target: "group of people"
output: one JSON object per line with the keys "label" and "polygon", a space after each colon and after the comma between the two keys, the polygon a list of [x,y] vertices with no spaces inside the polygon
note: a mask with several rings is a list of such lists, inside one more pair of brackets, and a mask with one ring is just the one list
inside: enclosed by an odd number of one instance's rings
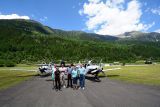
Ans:
{"label": "group of people", "polygon": [[[52,76],[53,84],[53,88],[57,90],[61,90],[62,86],[64,88],[68,88],[70,87],[74,89],[75,90],[79,89],[79,88],[84,90],[85,88],[85,76],[87,72],[84,66],[83,64],[82,66],[82,64],[78,67],[72,64],[68,65],[70,66],[66,68],[63,63],[62,65],[61,63],[61,67],[59,69],[56,65],[56,63],[53,67],[51,64]],[[66,81],[65,79],[67,75],[67,83],[66,85]]]}

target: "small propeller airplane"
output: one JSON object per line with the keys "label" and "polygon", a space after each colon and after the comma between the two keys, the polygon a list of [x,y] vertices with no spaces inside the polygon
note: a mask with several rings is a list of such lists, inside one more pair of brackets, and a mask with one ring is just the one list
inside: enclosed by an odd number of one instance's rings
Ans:
{"label": "small propeller airplane", "polygon": [[94,77],[96,81],[100,81],[98,74],[99,76],[99,73],[103,73],[104,77],[105,75],[105,74],[103,70],[104,65],[102,63],[102,59],[99,64],[92,64],[92,60],[91,60],[89,61],[88,62],[85,66],[87,73],[88,74],[94,75],[96,77]]}
{"label": "small propeller airplane", "polygon": [[[98,77],[99,73],[103,73],[104,77],[105,75],[105,74],[103,70],[104,65],[102,63],[102,59],[99,64],[92,64],[92,60],[89,60],[88,63],[84,64],[84,66],[86,70],[86,75],[94,75],[94,79],[97,81],[100,81],[99,76]],[[51,75],[52,71],[51,66],[53,66],[53,62],[52,64],[39,64],[40,67],[39,68],[40,73],[43,74],[47,75]],[[81,63],[80,62],[79,60],[79,65],[78,63],[76,67],[79,68]],[[62,61],[59,66],[56,67],[60,67],[62,63],[63,65],[64,61],[63,60],[63,64]],[[70,65],[65,65],[65,67],[68,67]]]}

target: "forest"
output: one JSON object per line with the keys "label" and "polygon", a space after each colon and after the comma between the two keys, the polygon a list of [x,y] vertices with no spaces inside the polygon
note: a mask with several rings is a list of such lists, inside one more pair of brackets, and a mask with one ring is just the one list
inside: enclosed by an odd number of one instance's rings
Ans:
{"label": "forest", "polygon": [[48,27],[42,26],[41,24],[30,21],[19,20],[9,21],[0,21],[0,66],[7,66],[7,64],[30,63],[40,63],[49,62],[53,61],[58,62],[62,59],[69,62],[75,62],[92,59],[95,61],[100,61],[101,59],[105,62],[112,62],[116,61],[125,62],[134,62],[138,60],[143,60],[150,59],[160,61],[160,42],[130,41],[123,41],[111,40],[114,38],[107,40],[103,41],[103,39],[99,40],[91,37],[87,35],[87,37],[84,32],[82,37],[81,32],[71,32],[72,34],[70,37],[70,33],[66,33],[61,31],[56,32],[52,29]]}

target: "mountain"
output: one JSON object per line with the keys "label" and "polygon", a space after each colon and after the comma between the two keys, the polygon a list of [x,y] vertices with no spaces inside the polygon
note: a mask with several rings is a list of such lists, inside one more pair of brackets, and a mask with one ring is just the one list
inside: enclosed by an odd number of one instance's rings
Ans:
{"label": "mountain", "polygon": [[11,20],[3,19],[1,19],[0,22],[0,27],[1,29],[5,29],[19,31],[31,33],[31,32],[34,33],[40,33],[47,34],[51,33],[50,30],[46,29],[47,28],[40,23],[32,20],[15,19]]}
{"label": "mountain", "polygon": [[55,36],[64,38],[68,39],[81,40],[86,40],[103,41],[111,41],[118,40],[118,37],[111,36],[107,35],[100,35],[92,33],[88,33],[80,31],[66,31],[58,29],[54,29],[47,26],[45,26],[38,22],[31,20],[25,20],[19,19],[21,20],[14,19],[16,20],[0,20],[0,29],[2,30],[4,28],[10,29],[9,31],[11,30],[13,32],[21,32],[32,33],[32,35],[44,35]]}
{"label": "mountain", "polygon": [[58,29],[53,29],[49,27],[48,27],[52,32],[53,35],[56,35],[61,37],[66,38],[77,40],[77,39],[80,40],[87,40],[102,41],[113,41],[118,40],[118,37],[116,37],[108,35],[100,35],[92,33],[88,33],[81,31],[66,31]]}
{"label": "mountain", "polygon": [[119,40],[126,41],[141,41],[146,42],[144,41],[151,42],[159,42],[160,40],[160,33],[153,32],[149,33],[145,33],[137,31],[133,31],[131,32],[127,32],[118,36],[122,37],[124,37]]}
{"label": "mountain", "polygon": [[68,39],[76,40],[95,41],[135,41],[152,42],[159,42],[160,40],[160,33],[150,32],[152,33],[145,33],[137,31],[127,32],[126,32],[123,34],[115,36],[107,35],[101,35],[93,33],[88,33],[80,31],[66,31],[58,29],[54,29],[50,27],[42,25],[41,23],[31,20],[15,19],[13,20],[0,20],[0,28],[3,32],[7,27],[8,31],[7,32],[11,31],[12,33],[15,32],[21,32],[30,33],[32,35],[54,36],[63,38]]}
{"label": "mountain", "polygon": [[[106,62],[121,61],[126,62],[130,62],[138,60],[151,58],[155,60],[160,60],[160,41],[154,42],[147,42],[150,41],[149,37],[154,38],[151,36],[146,36],[145,42],[136,42],[136,38],[140,38],[143,33],[139,36],[139,33],[125,33],[126,38],[120,38],[112,36],[106,35],[100,35],[92,33],[87,33],[80,31],[67,31],[56,29],[51,28],[47,26],[45,26],[38,22],[31,20],[20,20],[0,20],[0,62],[12,61],[16,63],[31,63],[29,62],[37,63],[48,62],[53,60],[57,62],[62,59],[66,60],[70,63],[75,62],[80,60],[91,59],[95,61],[99,61],[101,59]],[[157,33],[156,38],[158,37],[159,33],[158,35]],[[152,33],[149,35],[153,35]]]}

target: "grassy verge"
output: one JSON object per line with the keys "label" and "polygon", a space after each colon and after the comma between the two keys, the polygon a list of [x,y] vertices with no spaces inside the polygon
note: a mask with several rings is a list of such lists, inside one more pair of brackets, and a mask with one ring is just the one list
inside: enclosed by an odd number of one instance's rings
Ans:
{"label": "grassy verge", "polygon": [[[0,90],[6,89],[12,86],[22,82],[34,76],[35,74],[36,76],[36,72],[30,72],[32,71],[26,72],[28,71],[23,71],[17,70],[19,71],[13,70],[9,70],[12,68],[17,69],[17,67],[4,67],[0,68]],[[22,67],[22,66],[19,68],[26,69],[32,69],[32,67]]]}
{"label": "grassy verge", "polygon": [[[111,79],[121,80],[122,81],[134,83],[143,84],[160,86],[160,64],[155,65],[141,66],[120,66],[121,69],[117,70],[116,70],[105,72],[108,78],[109,77]],[[108,69],[115,68],[117,67],[107,67],[104,69]]]}
{"label": "grassy verge", "polygon": [[18,64],[14,67],[0,67],[0,70],[11,70],[16,69],[14,70],[18,69],[16,70],[21,70],[21,69],[25,71],[30,70],[37,70],[38,67],[34,65],[30,65],[22,64]]}

